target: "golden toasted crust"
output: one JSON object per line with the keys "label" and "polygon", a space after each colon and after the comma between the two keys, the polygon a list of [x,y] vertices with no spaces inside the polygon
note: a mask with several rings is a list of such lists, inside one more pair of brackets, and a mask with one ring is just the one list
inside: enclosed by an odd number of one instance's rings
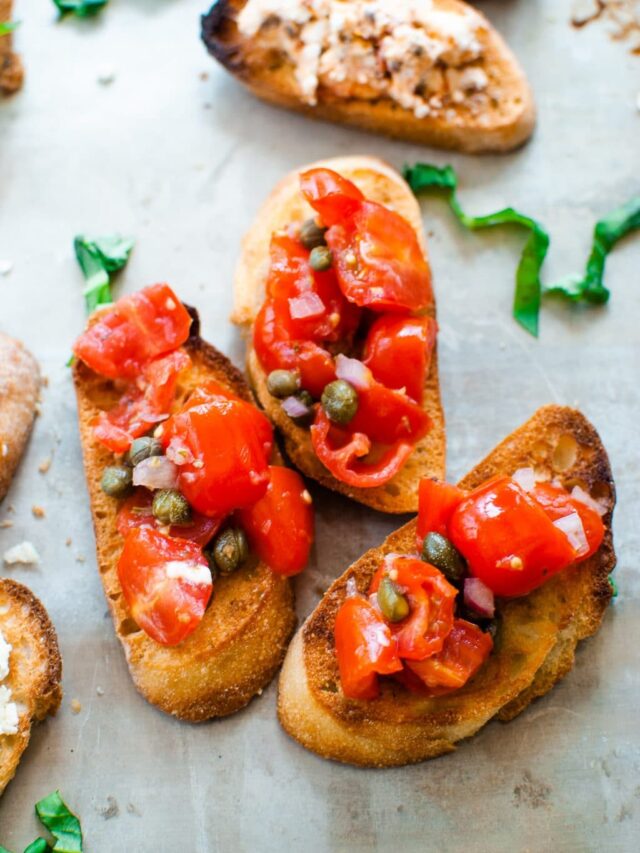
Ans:
{"label": "golden toasted crust", "polygon": [[[22,85],[24,73],[20,57],[12,52],[13,40],[11,33],[0,37],[0,93],[11,94],[18,90]],[[0,0],[0,23],[6,23],[11,21],[13,0]]]}
{"label": "golden toasted crust", "polygon": [[531,465],[542,474],[557,477],[569,488],[579,484],[606,504],[606,535],[600,550],[588,560],[568,568],[525,598],[497,601],[499,628],[493,653],[478,674],[462,689],[434,699],[418,696],[393,683],[385,684],[378,699],[366,702],[345,699],[341,691],[334,646],[333,629],[336,613],[344,598],[347,580],[353,576],[360,591],[365,593],[384,553],[415,553],[415,520],[396,531],[380,547],[370,550],[333,584],[292,642],[280,676],[279,717],[287,732],[309,749],[327,758],[354,764],[383,767],[416,762],[453,750],[457,741],[469,737],[495,716],[508,721],[535,699],[548,691],[572,666],[577,642],[596,632],[612,593],[607,577],[616,564],[610,529],[616,494],[607,455],[594,428],[579,412],[566,407],[546,406],[513,433],[461,481],[461,488],[474,488],[493,475],[513,473],[518,468]]}
{"label": "golden toasted crust", "polygon": [[[233,321],[245,327],[248,332],[265,298],[265,284],[269,266],[269,244],[274,230],[308,218],[312,211],[299,192],[299,173],[308,168],[323,166],[333,169],[356,184],[368,198],[389,206],[405,218],[415,230],[423,252],[427,256],[419,206],[407,184],[393,168],[377,158],[364,156],[334,157],[290,172],[275,188],[260,210],[252,227],[244,239],[242,252],[235,272]],[[269,394],[266,384],[267,378],[249,341],[247,361],[247,372],[259,402],[283,435],[287,454],[299,469],[325,486],[373,508],[388,513],[417,512],[417,492],[420,479],[426,476],[444,478],[446,442],[439,383],[437,346],[434,350],[429,373],[426,378],[423,405],[432,420],[432,429],[417,445],[412,455],[399,473],[383,486],[365,489],[351,487],[335,479],[318,459],[312,447],[309,430],[298,426],[283,412],[279,402]],[[430,313],[435,317],[435,306],[431,306]]]}
{"label": "golden toasted crust", "polygon": [[34,358],[21,343],[0,332],[0,502],[6,494],[25,447],[33,424],[40,387],[40,374],[38,365]]}
{"label": "golden toasted crust", "polygon": [[11,689],[13,701],[17,703],[19,710],[19,729],[16,735],[0,735],[0,795],[13,777],[21,757],[29,742],[32,724],[56,713],[62,698],[61,683],[62,665],[55,631],[43,606],[28,588],[12,580],[0,578],[0,629],[5,639],[12,647],[9,660],[10,670],[2,685]]}
{"label": "golden toasted crust", "polygon": [[[321,87],[318,92],[318,103],[312,106],[301,101],[295,81],[293,65],[257,49],[255,39],[247,39],[239,32],[236,23],[237,15],[245,4],[244,0],[219,0],[202,19],[202,37],[210,53],[255,95],[270,103],[300,112],[312,118],[353,125],[371,131],[421,144],[474,153],[507,151],[519,146],[529,138],[535,125],[535,108],[532,94],[524,74],[515,57],[502,38],[480,12],[475,12],[483,21],[481,36],[484,58],[477,66],[485,71],[492,86],[501,93],[491,107],[476,114],[469,107],[469,103],[456,104],[446,111],[420,118],[385,96],[373,101],[356,98],[340,98]],[[435,9],[446,11],[460,11],[468,6],[459,0],[434,0]]]}
{"label": "golden toasted crust", "polygon": [[[99,411],[114,405],[119,395],[114,384],[92,372],[82,362],[75,362],[74,372],[83,456],[96,538],[98,566],[118,638],[122,644],[134,682],[146,699],[166,712],[190,721],[200,721],[233,713],[248,703],[273,677],[282,660],[295,623],[292,589],[288,580],[277,575],[263,563],[253,559],[232,575],[215,581],[213,601],[195,632],[178,646],[164,647],[155,642],[136,625],[123,598],[116,569],[123,541],[115,526],[119,503],[105,495],[99,486],[103,468],[112,462],[113,454],[94,440],[91,424]],[[220,353],[198,337],[191,337],[185,347],[193,362],[182,381],[177,395],[184,397],[205,380],[214,379],[252,403],[252,395],[241,373]]]}

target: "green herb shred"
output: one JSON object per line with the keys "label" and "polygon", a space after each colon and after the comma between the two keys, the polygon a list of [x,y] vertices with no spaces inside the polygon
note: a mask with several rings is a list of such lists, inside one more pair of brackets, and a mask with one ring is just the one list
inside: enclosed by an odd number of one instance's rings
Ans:
{"label": "green herb shred", "polygon": [[26,848],[25,847],[24,853],[50,853],[53,849],[47,841],[43,838],[39,837]]}
{"label": "green herb shred", "polygon": [[83,18],[92,16],[96,14],[107,4],[108,0],[52,0],[62,16],[69,14],[73,14],[77,17]]}
{"label": "green herb shred", "polygon": [[74,238],[74,250],[86,282],[83,293],[85,300],[86,311],[89,315],[98,307],[112,302],[110,283],[110,275],[125,267],[134,244],[133,238],[116,235],[94,238],[79,235]]}
{"label": "green herb shred", "polygon": [[[7,21],[9,22],[0,22],[0,36],[6,35],[12,32],[16,29],[20,22]],[[2,853],[3,848],[0,847],[0,853]]]}
{"label": "green herb shred", "polygon": [[54,837],[56,842],[53,848],[54,853],[82,853],[82,833],[79,819],[70,811],[57,790],[37,803],[35,809],[39,819]]}

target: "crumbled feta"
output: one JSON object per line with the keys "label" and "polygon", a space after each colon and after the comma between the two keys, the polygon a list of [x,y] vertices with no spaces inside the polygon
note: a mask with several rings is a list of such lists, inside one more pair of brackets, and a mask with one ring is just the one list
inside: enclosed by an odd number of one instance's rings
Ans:
{"label": "crumbled feta", "polygon": [[165,570],[167,578],[179,578],[195,584],[209,584],[211,581],[211,573],[208,567],[200,563],[193,561],[170,561],[165,564]]}
{"label": "crumbled feta", "polygon": [[40,561],[40,557],[33,544],[27,540],[10,548],[5,552],[3,557],[5,564],[10,565],[16,564],[35,565],[39,565]]}
{"label": "crumbled feta", "polygon": [[11,701],[12,694],[10,689],[5,686],[0,686],[0,735],[10,735],[17,734],[19,722],[18,713],[16,703]]}
{"label": "crumbled feta", "polygon": [[0,681],[4,680],[9,675],[9,657],[12,647],[6,640],[1,630],[0,631]]}

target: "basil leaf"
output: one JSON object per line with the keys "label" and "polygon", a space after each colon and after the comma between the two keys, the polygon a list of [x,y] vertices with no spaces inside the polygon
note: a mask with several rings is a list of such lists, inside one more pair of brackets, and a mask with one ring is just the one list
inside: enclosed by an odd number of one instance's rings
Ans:
{"label": "basil leaf", "polygon": [[[12,853],[8,849],[1,845],[0,846],[0,853]],[[26,851],[24,852],[26,853]]]}
{"label": "basil leaf", "polygon": [[60,796],[60,792],[56,791],[37,803],[35,807],[38,817],[42,823],[57,840],[53,848],[54,853],[82,853],[82,833],[79,820],[68,808]]}
{"label": "basil leaf", "polygon": [[109,304],[113,301],[110,286],[110,273],[116,272],[124,267],[127,262],[135,242],[132,238],[113,235],[95,238],[90,238],[83,235],[79,235],[74,238],[74,250],[86,281],[85,287],[83,291],[87,313],[91,313],[99,306]]}
{"label": "basil leaf", "polygon": [[[7,22],[0,22],[0,36],[6,35],[12,32],[16,29],[20,22],[9,21]],[[0,845],[0,853],[4,850]]]}
{"label": "basil leaf", "polygon": [[40,837],[33,842],[26,848],[25,847],[24,853],[51,853],[52,849],[48,842],[43,838]]}
{"label": "basil leaf", "polygon": [[107,4],[108,0],[52,0],[62,16],[71,13],[78,17],[82,18],[91,16],[96,14]]}

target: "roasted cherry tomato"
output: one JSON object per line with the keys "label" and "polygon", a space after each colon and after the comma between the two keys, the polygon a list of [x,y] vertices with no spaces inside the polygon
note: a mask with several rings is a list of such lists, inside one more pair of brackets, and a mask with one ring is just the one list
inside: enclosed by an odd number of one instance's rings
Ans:
{"label": "roasted cherry tomato", "polygon": [[446,579],[439,570],[417,558],[407,557],[398,557],[392,561],[388,558],[374,575],[369,592],[376,593],[383,577],[391,570],[394,582],[408,599],[410,610],[408,617],[401,622],[391,625],[390,629],[397,642],[398,655],[405,660],[421,660],[440,651],[453,625],[454,604],[457,591]]}
{"label": "roasted cherry tomato", "polygon": [[209,382],[194,392],[184,406],[165,423],[160,440],[173,461],[184,460],[179,466],[178,486],[191,505],[199,512],[210,517],[221,517],[232,511],[252,504],[265,494],[269,480],[268,459],[272,445],[272,429],[266,417],[253,406],[214,382]]}
{"label": "roasted cherry tomato", "polygon": [[405,389],[409,397],[418,403],[422,403],[425,382],[429,369],[437,331],[437,324],[434,318],[426,316],[418,317],[408,317],[393,315],[382,315],[372,325],[367,335],[364,350],[364,363],[368,366],[376,380],[391,389]]}
{"label": "roasted cherry tomato", "polygon": [[493,646],[493,642],[490,635],[482,631],[478,626],[461,619],[455,619],[451,630],[445,639],[444,644],[440,652],[421,661],[407,661],[407,666],[411,672],[418,676],[431,695],[437,695],[460,688],[472,678],[488,658]]}
{"label": "roasted cherry tomato", "polygon": [[263,562],[278,574],[288,576],[300,573],[307,563],[313,537],[313,511],[309,494],[300,475],[290,469],[280,466],[270,466],[270,478],[266,493],[252,505],[241,510],[237,514],[253,548]]}
{"label": "roasted cherry tomato", "polygon": [[454,485],[431,479],[424,479],[420,482],[419,491],[419,512],[417,522],[418,547],[421,551],[424,538],[430,532],[435,532],[448,538],[448,524],[454,510],[466,494]]}
{"label": "roasted cherry tomato", "polygon": [[356,211],[364,199],[362,192],[350,181],[344,178],[333,170],[325,168],[316,168],[300,174],[300,183],[302,194],[312,206],[321,216],[323,224],[328,227],[342,221]]}
{"label": "roasted cherry tomato", "polygon": [[565,533],[556,527],[540,504],[509,477],[498,477],[481,486],[463,498],[454,511],[448,525],[449,537],[468,562],[471,573],[482,580],[496,595],[517,596],[527,594],[573,562],[576,555]]}
{"label": "roasted cherry tomato", "polygon": [[187,340],[192,318],[169,286],[164,283],[150,286],[118,300],[112,308],[102,311],[75,343],[73,350],[75,355],[94,371],[111,379],[136,379],[146,364],[153,359],[178,348]]}
{"label": "roasted cherry tomato", "polygon": [[586,559],[598,550],[604,537],[604,526],[601,516],[596,510],[572,496],[564,489],[549,482],[538,482],[535,486],[531,494],[552,521],[566,517],[576,511],[580,517],[586,540],[586,545],[575,556],[576,561]]}
{"label": "roasted cherry tomato", "polygon": [[[152,513],[153,494],[148,489],[140,487],[134,493],[124,500],[117,517],[117,529],[124,538],[131,529],[142,527],[157,529],[163,527]],[[192,522],[185,525],[174,525],[170,527],[168,535],[174,538],[191,540],[202,547],[208,544],[222,524],[223,518],[219,517],[210,518],[192,511]]]}
{"label": "roasted cherry tomato", "polygon": [[358,408],[355,416],[349,423],[348,428],[351,433],[365,433],[372,442],[389,445],[399,441],[409,442],[412,446],[427,434],[431,426],[431,419],[424,409],[406,395],[388,388],[373,379],[366,389],[358,390]]}
{"label": "roasted cherry tomato", "polygon": [[336,616],[334,632],[338,665],[343,693],[349,699],[373,699],[379,694],[378,675],[385,675],[400,671],[403,667],[396,650],[396,644],[384,619],[368,600],[359,596],[346,598]]}
{"label": "roasted cherry tomato", "polygon": [[94,435],[104,445],[117,454],[128,450],[134,438],[144,435],[157,423],[168,417],[174,398],[176,384],[180,373],[191,365],[190,357],[182,350],[177,350],[166,355],[154,359],[145,366],[136,384],[132,384],[115,407],[107,412],[101,412],[94,422]]}
{"label": "roasted cherry tomato", "polygon": [[126,536],[118,565],[118,575],[125,599],[135,622],[154,640],[163,645],[173,646],[181,642],[193,632],[203,618],[213,588],[210,570],[199,546],[183,539],[174,539],[150,528],[143,527],[130,530]]}

